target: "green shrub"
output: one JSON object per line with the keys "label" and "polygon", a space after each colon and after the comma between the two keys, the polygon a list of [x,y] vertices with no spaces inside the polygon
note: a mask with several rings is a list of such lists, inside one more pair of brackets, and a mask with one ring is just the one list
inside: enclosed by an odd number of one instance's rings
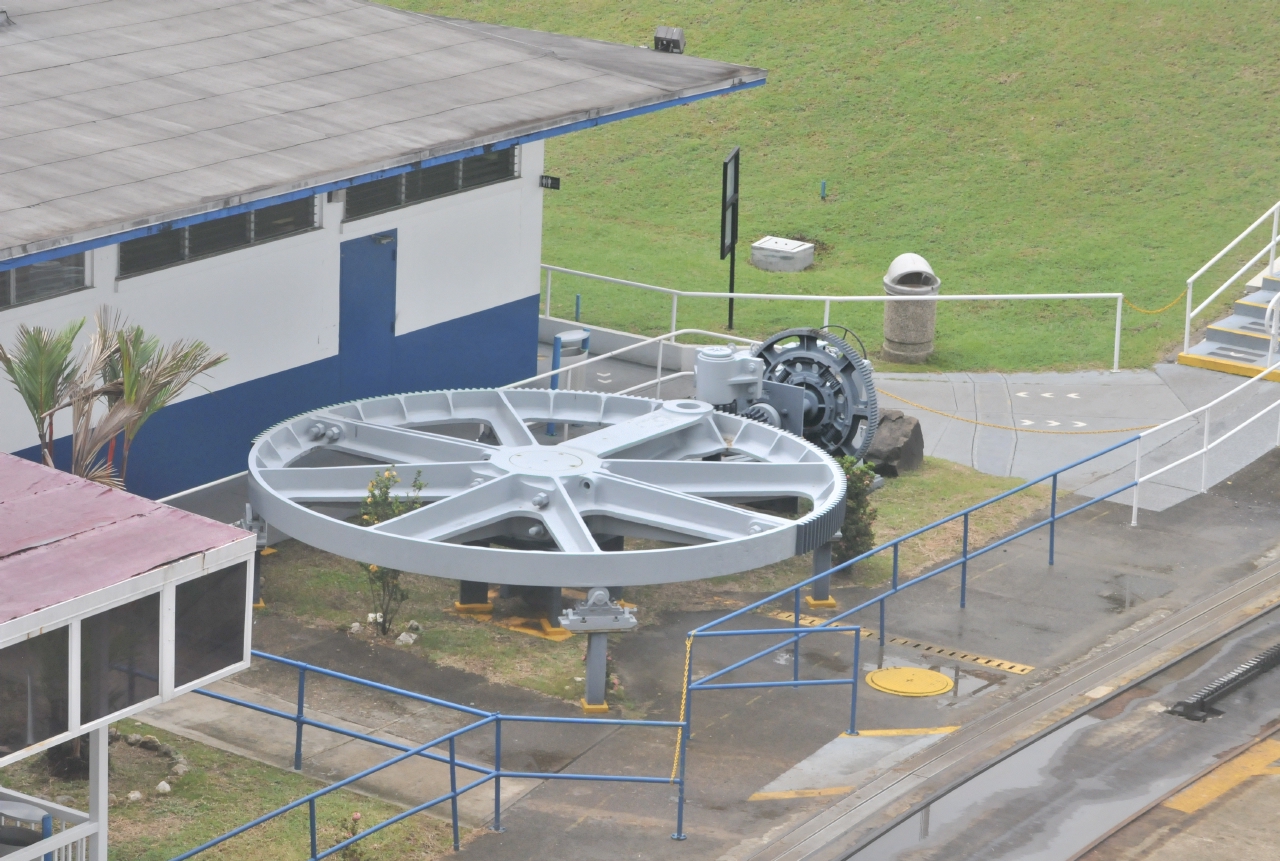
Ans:
{"label": "green shrub", "polygon": [[[372,526],[421,507],[420,494],[425,486],[421,479],[421,470],[417,473],[411,485],[414,493],[395,497],[390,490],[401,481],[394,470],[388,469],[377,474],[369,484],[367,496],[361,506],[361,523],[365,526]],[[367,568],[367,583],[371,600],[373,621],[383,636],[391,632],[395,616],[408,596],[400,581],[401,571],[368,564]]]}
{"label": "green shrub", "polygon": [[869,496],[872,484],[877,477],[870,467],[851,457],[843,457],[838,461],[847,477],[846,511],[841,531],[841,537],[833,549],[833,564],[840,564],[867,552],[876,546],[873,527],[877,512],[870,502]]}

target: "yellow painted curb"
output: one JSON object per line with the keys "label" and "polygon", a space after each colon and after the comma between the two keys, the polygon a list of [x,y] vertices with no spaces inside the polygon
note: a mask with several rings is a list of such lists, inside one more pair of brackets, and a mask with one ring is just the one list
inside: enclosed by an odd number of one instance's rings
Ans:
{"label": "yellow painted curb", "polygon": [[[1241,376],[1253,377],[1259,373],[1259,369],[1255,366],[1235,361],[1204,356],[1196,354],[1180,353],[1177,360],[1178,364],[1208,369]],[[1266,376],[1267,381],[1280,382],[1280,371],[1274,371]]]}
{"label": "yellow painted curb", "polygon": [[867,674],[866,681],[872,688],[888,693],[902,696],[915,697],[935,696],[948,692],[954,687],[954,681],[943,674],[930,670],[911,667],[892,667],[873,671]]}
{"label": "yellow painted curb", "polygon": [[785,800],[789,799],[845,795],[853,791],[853,786],[838,786],[821,789],[812,789],[792,790],[773,792],[757,792],[749,797],[748,801]]}
{"label": "yellow painted curb", "polygon": [[855,734],[842,733],[840,737],[858,737],[862,736],[875,737],[902,736],[919,736],[951,733],[959,729],[959,726],[947,726],[943,727],[860,730]]}
{"label": "yellow painted curb", "polygon": [[579,700],[584,714],[606,714],[610,710],[608,704],[588,704],[584,698]]}
{"label": "yellow painted curb", "polygon": [[820,599],[822,600],[815,599],[811,596],[804,596],[804,603],[811,609],[838,609],[838,604],[834,598]]}

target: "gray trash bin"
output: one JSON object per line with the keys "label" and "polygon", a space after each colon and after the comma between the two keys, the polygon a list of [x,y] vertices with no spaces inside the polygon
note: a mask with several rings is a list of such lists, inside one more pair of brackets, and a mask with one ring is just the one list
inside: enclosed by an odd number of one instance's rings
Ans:
{"label": "gray trash bin", "polygon": [[[936,301],[885,302],[883,357],[889,361],[914,364],[925,362],[934,350]],[[919,254],[907,253],[894,258],[884,278],[884,289],[889,296],[931,296],[939,294],[940,281],[927,261]]]}

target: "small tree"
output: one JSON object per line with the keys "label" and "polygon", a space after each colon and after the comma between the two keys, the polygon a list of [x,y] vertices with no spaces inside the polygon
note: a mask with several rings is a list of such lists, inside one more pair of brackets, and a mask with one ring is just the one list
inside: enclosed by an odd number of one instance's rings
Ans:
{"label": "small tree", "polygon": [[846,512],[841,531],[841,538],[833,549],[833,563],[840,564],[867,552],[875,547],[873,524],[877,516],[877,511],[870,503],[871,485],[877,477],[873,470],[853,457],[843,457],[838,460],[847,478]]}
{"label": "small tree", "polygon": [[29,327],[24,324],[17,327],[15,344],[11,352],[0,345],[0,364],[26,405],[36,425],[43,459],[46,465],[53,467],[54,424],[52,415],[65,398],[69,384],[79,373],[79,364],[72,356],[74,342],[86,321],[80,319],[57,331],[40,327]]}
{"label": "small tree", "polygon": [[[421,507],[420,495],[425,485],[421,479],[421,470],[417,473],[411,485],[413,494],[396,496],[390,490],[401,481],[395,470],[387,469],[375,475],[368,487],[366,498],[361,506],[361,523],[365,526],[372,526]],[[400,583],[401,571],[368,564],[367,569],[367,582],[375,620],[380,634],[386,635],[391,632],[395,615],[409,595]]]}

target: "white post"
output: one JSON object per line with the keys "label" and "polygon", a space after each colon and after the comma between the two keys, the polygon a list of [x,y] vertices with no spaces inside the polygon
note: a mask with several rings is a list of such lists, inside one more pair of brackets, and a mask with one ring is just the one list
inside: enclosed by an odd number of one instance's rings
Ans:
{"label": "white post", "polygon": [[546,312],[545,317],[550,318],[551,316],[551,301],[552,279],[552,271],[549,269],[546,270]]}
{"label": "white post", "polygon": [[1122,318],[1123,294],[1117,300],[1115,332],[1113,355],[1113,372],[1119,372],[1119,367],[1121,340]]}
{"label": "white post", "polygon": [[89,818],[99,826],[97,832],[88,838],[88,861],[108,861],[108,730],[105,726],[90,732]]}
{"label": "white post", "polygon": [[677,320],[678,298],[678,294],[672,294],[671,320],[670,325],[670,332],[673,336],[677,329]]}
{"label": "white post", "polygon": [[1191,317],[1193,306],[1193,290],[1194,278],[1187,280],[1185,321],[1184,326],[1184,341],[1183,352],[1189,351],[1190,341]]}
{"label": "white post", "polygon": [[1271,317],[1270,321],[1269,344],[1266,367],[1271,367],[1277,343],[1277,321],[1280,320],[1280,309],[1269,307],[1267,312]]}
{"label": "white post", "polygon": [[661,399],[661,393],[663,370],[663,363],[665,339],[658,342],[657,366],[656,375],[656,390],[655,397]]}
{"label": "white post", "polygon": [[1133,497],[1131,526],[1137,526],[1138,522],[1139,495],[1141,476],[1140,471],[1141,447],[1141,437],[1139,437],[1136,443],[1135,462],[1135,484],[1133,490]]}
{"label": "white post", "polygon": [[829,324],[831,303],[828,298],[824,303],[824,311],[823,328],[826,328]]}
{"label": "white post", "polygon": [[1269,263],[1269,273],[1274,276],[1276,274],[1275,265],[1276,247],[1278,236],[1280,233],[1280,202],[1273,209],[1273,224]]}
{"label": "white post", "polygon": [[1202,470],[1200,492],[1202,493],[1206,491],[1208,446],[1209,442],[1210,410],[1206,408],[1204,416],[1204,427],[1202,457]]}

